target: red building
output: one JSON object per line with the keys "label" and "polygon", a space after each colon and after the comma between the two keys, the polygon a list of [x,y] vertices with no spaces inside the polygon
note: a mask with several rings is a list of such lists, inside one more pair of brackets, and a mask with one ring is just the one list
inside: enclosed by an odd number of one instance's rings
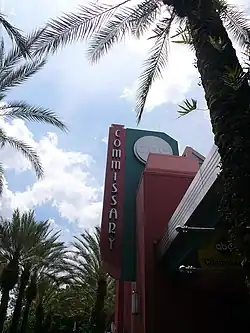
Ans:
{"label": "red building", "polygon": [[218,208],[220,183],[219,156],[215,146],[206,159],[188,146],[180,157],[177,142],[164,133],[126,129],[118,124],[110,127],[106,174],[101,239],[101,252],[107,270],[117,281],[115,328],[117,333],[152,333],[166,331],[173,333],[188,332],[224,332],[228,330],[239,330],[250,323],[248,314],[249,300],[240,266],[240,259],[232,251],[223,222],[219,219]]}

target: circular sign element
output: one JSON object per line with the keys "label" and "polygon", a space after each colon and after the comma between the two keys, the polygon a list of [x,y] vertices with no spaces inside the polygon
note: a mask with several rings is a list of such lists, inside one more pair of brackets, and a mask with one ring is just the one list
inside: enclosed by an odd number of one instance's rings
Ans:
{"label": "circular sign element", "polygon": [[173,155],[173,151],[169,143],[166,142],[166,141],[159,137],[153,136],[144,136],[137,140],[134,145],[134,153],[137,158],[143,163],[146,164],[148,157],[149,153],[164,154],[169,155]]}

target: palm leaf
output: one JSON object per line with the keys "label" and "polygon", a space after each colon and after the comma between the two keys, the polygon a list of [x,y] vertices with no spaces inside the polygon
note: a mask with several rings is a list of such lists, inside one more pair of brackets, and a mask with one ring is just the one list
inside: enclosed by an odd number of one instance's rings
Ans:
{"label": "palm leaf", "polygon": [[6,91],[15,86],[19,85],[35,74],[37,72],[44,66],[46,62],[46,58],[40,59],[42,58],[36,58],[32,60],[25,62],[21,64],[16,68],[11,68],[0,73],[0,91],[2,92]]}
{"label": "palm leaf", "polygon": [[114,305],[115,294],[114,287],[114,281],[104,270],[103,263],[101,258],[100,249],[100,228],[96,227],[94,232],[88,232],[86,229],[80,237],[75,237],[72,244],[73,246],[72,255],[69,260],[72,268],[71,274],[72,272],[74,276],[75,285],[79,286],[80,290],[84,290],[85,298],[87,295],[88,305],[90,301],[91,313],[90,311],[89,316],[93,311],[95,305],[97,293],[98,284],[100,280],[104,281],[107,285],[107,295],[105,298],[105,309],[108,311],[113,311]]}
{"label": "palm leaf", "polygon": [[183,102],[184,105],[178,105],[180,109],[180,110],[176,111],[179,113],[179,117],[185,116],[186,115],[197,109],[197,100],[191,99],[192,100],[185,99]]}
{"label": "palm leaf", "polygon": [[0,195],[2,194],[4,185],[4,169],[2,163],[0,163]]}
{"label": "palm leaf", "polygon": [[174,13],[170,18],[164,19],[160,22],[154,30],[154,34],[153,38],[156,40],[149,52],[149,57],[144,62],[143,67],[143,71],[138,80],[139,84],[137,91],[136,98],[136,105],[135,110],[137,114],[138,123],[140,122],[145,105],[147,97],[153,82],[157,79],[162,77],[162,72],[165,68],[167,64],[168,54],[168,45],[170,29],[172,23],[174,18]]}
{"label": "palm leaf", "polygon": [[94,3],[90,3],[86,6],[80,6],[77,13],[64,14],[61,18],[54,19],[49,22],[44,32],[39,39],[35,44],[35,49],[36,54],[40,54],[53,53],[59,48],[76,41],[84,40],[91,36],[95,32],[99,30],[100,28],[106,21],[116,10],[118,8],[126,3],[131,0],[126,0],[116,5],[102,4],[98,2]]}
{"label": "palm leaf", "polygon": [[3,65],[5,56],[5,51],[4,40],[2,37],[0,45],[0,70]]}
{"label": "palm leaf", "polygon": [[[193,43],[190,29],[188,25],[188,22],[184,22],[187,23],[183,26],[179,26],[181,27],[177,28],[176,33],[172,36],[171,37],[171,42],[179,44],[183,44],[188,46],[194,51]],[[177,37],[181,38],[179,39],[173,39]]]}
{"label": "palm leaf", "polygon": [[159,1],[153,0],[149,0],[151,1],[143,1],[137,5],[135,9],[137,13],[134,18],[133,17],[131,21],[130,19],[131,30],[132,34],[137,38],[141,38],[145,33],[152,26],[159,16],[161,12],[161,4]]}
{"label": "palm leaf", "polygon": [[216,7],[219,12],[219,14],[226,27],[228,31],[232,33],[234,40],[242,46],[245,46],[246,42],[250,42],[250,28],[249,19],[247,18],[245,13],[236,6],[227,3],[227,1],[223,0],[217,0],[215,1],[214,2]]}
{"label": "palm leaf", "polygon": [[23,101],[14,102],[13,101],[0,106],[0,116],[6,117],[10,119],[14,119],[16,118],[29,121],[33,121],[45,123],[55,126],[64,131],[68,131],[66,125],[61,121],[57,117],[54,112],[45,108],[38,106],[39,107],[29,105],[29,104]]}
{"label": "palm leaf", "polygon": [[18,48],[24,57],[26,57],[28,54],[29,56],[29,50],[28,50],[25,38],[21,35],[20,31],[12,25],[5,19],[3,14],[0,13],[0,23],[4,28],[11,39],[13,42],[14,40]]}
{"label": "palm leaf", "polygon": [[[21,60],[22,60],[23,56],[19,48],[16,46],[17,47],[12,47],[4,57],[4,61],[0,69],[0,73],[3,71],[7,71],[11,70],[14,66],[19,65]],[[26,40],[27,48],[28,48],[32,51],[32,47],[35,43],[41,36],[44,31],[44,27],[43,29],[38,29],[33,31],[29,34],[26,36]]]}
{"label": "palm leaf", "polygon": [[112,16],[102,28],[94,34],[92,39],[91,39],[89,48],[87,53],[89,58],[91,62],[97,62],[105,53],[111,49],[113,45],[123,40],[126,35],[130,33],[138,37],[142,35],[149,26],[153,22],[157,15],[157,11],[160,7],[160,3],[151,0],[147,0],[142,3],[136,6],[132,7],[125,6],[120,8],[120,10]]}
{"label": "palm leaf", "polygon": [[30,162],[35,171],[37,176],[39,179],[43,177],[43,170],[39,157],[35,151],[34,149],[24,142],[16,138],[8,136],[1,128],[0,131],[0,145],[1,147],[5,147],[7,143],[9,145],[18,151],[20,151]]}

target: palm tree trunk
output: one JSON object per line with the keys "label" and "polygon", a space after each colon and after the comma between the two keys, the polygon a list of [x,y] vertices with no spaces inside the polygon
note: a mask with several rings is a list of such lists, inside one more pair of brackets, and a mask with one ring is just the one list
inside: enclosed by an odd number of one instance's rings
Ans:
{"label": "palm tree trunk", "polygon": [[32,301],[33,300],[27,300],[24,311],[23,316],[23,317],[20,330],[19,332],[21,333],[25,333],[26,331],[28,321],[29,313]]}
{"label": "palm tree trunk", "polygon": [[15,306],[12,318],[11,327],[10,325],[9,333],[15,333],[17,332],[18,324],[20,319],[22,306],[23,301],[25,292],[25,289],[29,280],[29,274],[30,276],[29,269],[24,269],[23,274],[22,272],[19,290],[18,295]]}
{"label": "palm tree trunk", "polygon": [[91,328],[93,333],[104,333],[105,331],[106,326],[105,324],[106,320],[105,319],[104,304],[107,291],[107,283],[105,278],[100,278],[98,282],[96,297],[95,305],[94,306],[91,317]]}
{"label": "palm tree trunk", "polygon": [[0,307],[0,333],[2,333],[7,312],[9,299],[9,290],[2,290],[1,302]]}
{"label": "palm tree trunk", "polygon": [[249,248],[245,249],[243,244],[245,233],[244,225],[248,225],[250,221],[250,188],[248,185],[250,181],[250,134],[249,130],[250,126],[250,89],[246,78],[243,79],[240,85],[236,85],[236,80],[231,84],[226,77],[238,69],[241,74],[243,73],[235,51],[220,18],[218,14],[214,9],[211,0],[202,1],[198,0],[192,0],[192,5],[186,12],[189,22],[194,46],[196,51],[197,61],[197,65],[205,92],[206,99],[210,112],[212,126],[215,137],[215,142],[218,147],[221,158],[222,170],[221,176],[223,180],[223,189],[220,209],[222,214],[222,218],[233,231],[234,240],[237,247],[249,262]]}
{"label": "palm tree trunk", "polygon": [[42,303],[41,302],[37,305],[35,313],[35,331],[33,332],[38,333],[42,333],[43,329],[42,324],[43,324],[44,316],[44,311]]}

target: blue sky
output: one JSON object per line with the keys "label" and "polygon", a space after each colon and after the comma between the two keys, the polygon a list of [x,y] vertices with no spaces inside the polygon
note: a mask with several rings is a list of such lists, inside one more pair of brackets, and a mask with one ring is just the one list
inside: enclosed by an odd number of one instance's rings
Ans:
{"label": "blue sky", "polygon": [[[133,111],[136,80],[149,45],[146,40],[138,41],[130,39],[117,46],[95,66],[90,65],[85,58],[86,45],[82,43],[71,45],[50,58],[44,69],[21,87],[16,88],[7,96],[11,100],[25,100],[30,103],[52,108],[70,127],[70,134],[61,133],[51,127],[35,124],[26,124],[21,121],[6,123],[1,119],[1,124],[9,133],[25,140],[35,147],[40,154],[45,170],[45,180],[37,182],[29,164],[15,151],[7,149],[0,152],[0,157],[6,167],[6,185],[0,204],[2,214],[9,216],[15,207],[22,209],[35,209],[38,219],[52,218],[53,225],[63,231],[63,237],[66,241],[85,228],[90,228],[99,223],[102,205],[102,194],[107,144],[105,143],[110,123],[121,123],[128,127],[136,127],[136,117]],[[163,79],[155,84],[149,97],[145,114],[139,128],[164,131],[178,141],[181,153],[187,144],[206,156],[213,143],[208,113],[200,111],[181,119],[177,119],[177,104],[187,97],[194,97],[204,106],[203,90],[198,87],[198,75],[193,65],[194,56],[186,47],[171,44],[169,64]],[[2,8],[11,21],[25,32],[42,25],[50,18],[76,9],[78,4],[85,3],[78,0],[27,0],[23,1],[15,0],[2,1]]]}

